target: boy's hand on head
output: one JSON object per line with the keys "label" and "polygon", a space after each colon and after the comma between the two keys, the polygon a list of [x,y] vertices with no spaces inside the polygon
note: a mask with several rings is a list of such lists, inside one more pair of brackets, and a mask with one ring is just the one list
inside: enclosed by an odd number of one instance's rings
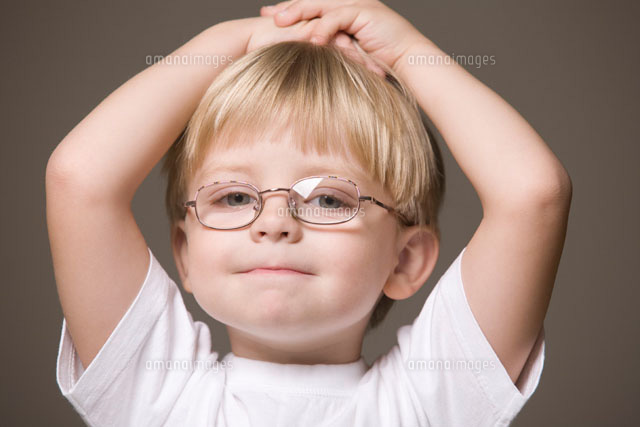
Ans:
{"label": "boy's hand on head", "polygon": [[[255,17],[242,20],[249,28],[249,36],[244,54],[251,52],[264,46],[279,42],[293,40],[309,41],[313,35],[315,26],[319,21],[318,19],[308,20],[302,20],[286,27],[281,27],[277,26],[272,18],[267,16]],[[362,48],[359,48],[356,41],[343,31],[340,31],[333,37],[332,42],[341,49],[341,51],[355,61],[362,64],[382,77],[386,76],[384,70],[370,57],[363,52]]]}
{"label": "boy's hand on head", "polygon": [[332,41],[338,47],[348,56],[355,61],[362,64],[375,73],[384,78],[386,73],[384,69],[370,56],[359,46],[358,42],[350,37],[347,33],[340,31],[334,37]]}
{"label": "boy's hand on head", "polygon": [[317,20],[308,21],[308,20],[299,21],[286,27],[280,27],[276,25],[271,17],[252,17],[243,19],[249,27],[249,36],[246,48],[245,54],[253,51],[265,46],[279,42],[297,40],[309,40]]}
{"label": "boy's hand on head", "polygon": [[378,0],[291,0],[261,8],[261,15],[273,17],[275,24],[281,27],[287,27],[305,20],[317,21],[313,26],[311,36],[309,40],[319,44],[323,44],[330,41],[340,32],[354,36],[358,44],[365,52],[395,71],[400,60],[410,47],[417,43],[427,40],[411,23]]}

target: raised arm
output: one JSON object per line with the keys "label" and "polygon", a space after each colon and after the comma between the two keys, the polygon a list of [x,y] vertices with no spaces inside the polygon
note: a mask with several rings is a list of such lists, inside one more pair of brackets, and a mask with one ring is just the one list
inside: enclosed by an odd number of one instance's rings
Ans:
{"label": "raised arm", "polygon": [[[66,136],[49,158],[46,175],[46,201],[47,221],[56,283],[67,326],[83,366],[87,367],[105,342],[140,290],[149,265],[149,256],[146,243],[134,219],[130,205],[137,188],[183,130],[207,87],[228,62],[244,54],[249,37],[245,21],[228,21],[207,29],[170,54],[185,58],[186,65],[157,63],[147,68],[122,85],[105,99]],[[190,64],[196,55],[218,56],[221,66]]]}
{"label": "raised arm", "polygon": [[[73,181],[73,185],[83,185],[87,190],[128,206],[140,184],[180,134],[205,91],[217,74],[231,61],[244,54],[249,34],[244,37],[237,30],[242,28],[239,20],[225,22],[208,28],[168,55],[171,61],[157,63],[145,69],[123,84],[106,98],[78,124],[71,131],[55,149],[48,164],[48,176],[55,180]],[[197,63],[197,56],[209,56],[208,65]],[[221,62],[219,66],[211,65],[214,57]]]}
{"label": "raised arm", "polygon": [[[471,309],[482,330],[514,382],[518,378],[541,328],[548,307],[565,238],[572,188],[568,174],[551,150],[520,114],[503,99],[457,64],[429,40],[424,38],[406,51],[397,64],[397,71],[413,90],[420,105],[440,131],[454,157],[478,194],[483,208],[483,217],[464,254],[461,267],[464,287]],[[443,65],[410,65],[419,63]]]}

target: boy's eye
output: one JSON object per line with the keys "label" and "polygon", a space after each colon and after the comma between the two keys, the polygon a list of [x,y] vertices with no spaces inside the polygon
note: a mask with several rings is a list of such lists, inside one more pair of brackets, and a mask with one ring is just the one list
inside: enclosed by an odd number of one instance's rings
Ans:
{"label": "boy's eye", "polygon": [[243,207],[255,203],[256,199],[250,194],[241,191],[230,189],[226,189],[212,194],[209,198],[209,205],[221,208],[230,207]]}
{"label": "boy's eye", "polygon": [[346,195],[341,195],[339,190],[323,190],[321,191],[314,191],[310,197],[304,203],[316,205],[322,208],[328,209],[351,208],[356,208],[355,202],[348,202],[352,199]]}
{"label": "boy's eye", "polygon": [[232,193],[223,197],[222,200],[224,203],[228,203],[231,206],[237,206],[244,205],[251,202],[251,198],[248,194],[244,193]]}
{"label": "boy's eye", "polygon": [[338,199],[337,198],[330,195],[323,195],[317,197],[311,200],[318,200],[318,205],[323,208],[337,208],[342,207],[343,203]]}

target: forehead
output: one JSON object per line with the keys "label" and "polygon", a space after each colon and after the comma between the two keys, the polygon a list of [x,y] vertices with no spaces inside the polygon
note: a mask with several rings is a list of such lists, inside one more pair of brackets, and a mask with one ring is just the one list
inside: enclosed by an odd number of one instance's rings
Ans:
{"label": "forehead", "polygon": [[259,185],[268,180],[289,181],[277,185],[288,185],[301,178],[316,175],[335,175],[350,179],[362,187],[370,187],[375,184],[367,172],[349,156],[324,154],[319,154],[313,151],[303,152],[287,143],[285,139],[277,142],[272,141],[260,142],[209,151],[196,174],[195,183],[198,187],[217,180],[230,179],[240,179],[247,180]]}

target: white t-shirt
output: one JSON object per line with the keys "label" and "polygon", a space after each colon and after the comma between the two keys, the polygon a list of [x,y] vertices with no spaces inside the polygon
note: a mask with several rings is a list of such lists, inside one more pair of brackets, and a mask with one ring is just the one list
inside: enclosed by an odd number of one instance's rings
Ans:
{"label": "white t-shirt", "polygon": [[88,425],[96,426],[306,426],[373,426],[504,426],[510,423],[537,387],[544,363],[544,328],[540,333],[523,371],[520,391],[513,383],[474,318],[463,291],[460,263],[465,247],[436,284],[414,322],[397,329],[398,343],[369,367],[362,357],[354,363],[306,365],[272,363],[239,357],[230,352],[222,358],[211,347],[210,330],[205,323],[193,320],[186,308],[176,284],[167,274],[150,250],[150,266],[142,287],[126,313],[87,369],[83,370],[64,319],[57,362],[57,381],[61,391]]}

